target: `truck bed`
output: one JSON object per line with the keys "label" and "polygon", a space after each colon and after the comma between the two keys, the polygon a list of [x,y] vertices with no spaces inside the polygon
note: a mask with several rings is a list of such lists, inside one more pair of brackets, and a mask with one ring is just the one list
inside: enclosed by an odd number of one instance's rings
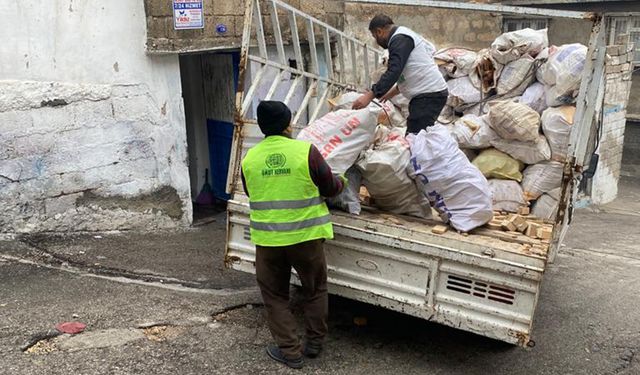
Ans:
{"label": "truck bed", "polygon": [[[480,229],[481,234],[471,233],[466,235],[450,230],[441,235],[430,232],[434,225],[443,224],[436,219],[428,220],[365,210],[358,216],[332,210],[335,239],[327,242],[325,248],[327,260],[330,293],[376,305],[515,344],[524,345],[528,343],[541,280],[547,261],[547,252],[541,247],[496,239],[490,230]],[[250,241],[249,230],[248,204],[233,199],[228,205],[229,215],[228,246],[226,261],[231,268],[254,273],[255,249]],[[297,283],[294,273],[292,282]]]}

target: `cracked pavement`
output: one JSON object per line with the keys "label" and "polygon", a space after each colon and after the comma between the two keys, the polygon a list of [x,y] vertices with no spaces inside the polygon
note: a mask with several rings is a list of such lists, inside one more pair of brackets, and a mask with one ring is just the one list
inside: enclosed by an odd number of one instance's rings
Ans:
{"label": "cracked pavement", "polygon": [[[437,374],[640,374],[640,244],[640,221],[639,180],[624,179],[619,200],[607,206],[577,211],[565,246],[545,276],[534,326],[535,348],[525,349],[364,304],[332,296],[330,303],[330,333],[324,354],[318,359],[308,360],[303,371],[289,370],[265,357],[264,346],[271,341],[253,276],[223,268],[224,214],[208,225],[177,232],[149,233],[114,233],[30,236],[0,243],[0,374],[211,374],[250,373],[379,374],[390,373]],[[34,344],[58,323],[77,320],[87,324],[85,332],[74,337],[62,335]],[[354,316],[366,316],[368,323],[364,328],[352,325]],[[25,346],[33,347],[29,353],[20,349]]]}

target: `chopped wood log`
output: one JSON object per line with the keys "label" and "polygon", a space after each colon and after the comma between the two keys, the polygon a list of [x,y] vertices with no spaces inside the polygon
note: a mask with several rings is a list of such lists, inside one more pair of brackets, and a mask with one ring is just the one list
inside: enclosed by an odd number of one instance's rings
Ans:
{"label": "chopped wood log", "polygon": [[550,240],[552,236],[552,228],[548,227],[542,227],[537,230],[537,235],[540,239],[545,240]]}
{"label": "chopped wood log", "polygon": [[521,215],[525,216],[530,214],[530,208],[527,206],[523,206],[518,208],[518,214]]}
{"label": "chopped wood log", "polygon": [[448,227],[440,225],[437,225],[433,227],[431,231],[435,234],[443,234],[448,231]]}
{"label": "chopped wood log", "polygon": [[515,224],[509,220],[503,220],[501,224],[502,228],[507,231],[516,231],[517,228]]}
{"label": "chopped wood log", "polygon": [[502,230],[502,226],[501,221],[490,221],[490,222],[486,224],[486,227],[492,230],[497,230],[501,231]]}
{"label": "chopped wood log", "polygon": [[538,231],[541,227],[541,225],[537,223],[533,222],[529,222],[528,228],[526,229],[525,234],[527,236],[533,238],[537,238],[538,236]]}
{"label": "chopped wood log", "polygon": [[530,238],[515,232],[506,232],[491,230],[486,228],[482,228],[477,228],[472,231],[471,230],[471,234],[480,235],[490,237],[508,242],[532,245],[536,244],[540,244],[540,241],[535,239]]}

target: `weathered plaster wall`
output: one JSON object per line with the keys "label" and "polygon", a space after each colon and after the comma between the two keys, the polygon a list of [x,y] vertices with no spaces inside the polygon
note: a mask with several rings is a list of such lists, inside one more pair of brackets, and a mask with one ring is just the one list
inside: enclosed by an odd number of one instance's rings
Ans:
{"label": "weathered plaster wall", "polygon": [[191,220],[184,112],[182,105],[178,56],[149,57],[145,53],[146,28],[143,3],[138,1],[58,0],[45,1],[23,0],[6,9],[0,31],[0,126],[0,233],[17,232],[167,228],[188,224]]}
{"label": "weathered plaster wall", "polygon": [[627,117],[631,119],[636,121],[640,121],[640,71],[636,71],[633,75],[632,80],[631,92],[630,99],[627,112],[629,113]]}
{"label": "weathered plaster wall", "polygon": [[581,43],[585,45],[588,45],[591,33],[593,22],[586,20],[554,18],[549,20],[548,36],[550,45],[559,45],[575,43]]}
{"label": "weathered plaster wall", "polygon": [[602,128],[600,143],[597,152],[600,156],[599,162],[594,176],[592,180],[591,193],[591,201],[595,204],[605,204],[614,200],[618,192],[618,183],[620,176],[625,133],[627,106],[629,99],[631,80],[629,57],[631,47],[625,46],[613,46],[608,48],[608,53],[613,58],[607,63],[606,85],[604,100]]}
{"label": "weathered plaster wall", "polygon": [[[147,50],[156,53],[200,51],[204,50],[236,48],[240,46],[243,31],[245,8],[245,0],[204,0],[203,5],[205,17],[204,29],[196,30],[174,30],[171,0],[144,0],[148,30]],[[344,17],[344,0],[285,0],[283,1],[302,11],[330,24],[338,29],[342,29]],[[261,13],[265,19],[270,16],[268,1],[261,1]],[[288,24],[284,15],[281,18],[284,37],[286,38]],[[220,24],[224,24],[227,28],[227,33],[217,33],[216,26]],[[301,39],[305,39],[305,32],[300,32]],[[268,36],[272,32],[268,29],[264,29]]]}
{"label": "weathered plaster wall", "polygon": [[389,15],[397,25],[406,26],[418,32],[434,43],[439,48],[454,46],[461,46],[476,49],[488,48],[492,41],[501,34],[502,17],[484,12],[477,12],[409,6],[352,3],[347,1],[345,5],[345,31],[354,35],[364,41],[375,43],[368,30],[368,23],[375,14],[382,13]]}

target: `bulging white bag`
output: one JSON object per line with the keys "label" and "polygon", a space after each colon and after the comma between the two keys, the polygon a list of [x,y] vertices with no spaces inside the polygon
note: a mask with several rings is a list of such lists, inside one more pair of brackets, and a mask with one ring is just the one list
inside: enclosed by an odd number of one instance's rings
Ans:
{"label": "bulging white bag", "polygon": [[404,136],[404,132],[399,129],[393,129],[387,133],[385,138],[376,146],[365,151],[356,164],[362,175],[362,180],[373,200],[375,206],[383,210],[398,214],[404,214],[424,218],[431,218],[431,209],[429,203],[419,192],[414,182],[407,174],[407,168],[410,158],[410,147]]}
{"label": "bulging white bag", "polygon": [[550,55],[547,61],[538,70],[537,75],[537,79],[548,86],[550,86],[547,91],[547,105],[551,107],[560,105],[573,103],[578,92],[586,60],[587,47],[581,44],[577,43],[560,46]]}
{"label": "bulging white bag", "polygon": [[509,180],[493,179],[489,179],[488,181],[492,194],[493,210],[512,212],[517,212],[520,207],[527,205],[522,188],[518,182]]}
{"label": "bulging white bag", "polygon": [[561,187],[563,174],[563,164],[555,161],[548,161],[528,166],[523,172],[523,179],[521,185],[523,188],[525,195],[525,199],[530,200],[534,200],[538,198],[543,194],[549,192],[554,189]]}
{"label": "bulging white bag", "polygon": [[551,149],[551,158],[556,161],[563,162],[566,160],[571,130],[571,125],[573,124],[576,107],[572,106],[562,106],[555,108],[548,108],[542,115],[542,129],[549,142]]}
{"label": "bulging white bag", "polygon": [[[403,116],[401,110],[394,105],[391,101],[384,102],[374,99],[368,106],[380,108],[380,111],[378,119],[378,124],[382,124],[397,127],[406,127],[406,116]],[[334,98],[328,100],[330,107],[333,111],[344,109],[345,110],[351,110],[353,103],[363,94],[351,91],[352,92],[346,92]]]}
{"label": "bulging white bag", "polygon": [[333,98],[327,100],[330,107],[332,111],[336,111],[342,109],[351,109],[353,104],[362,94],[354,91],[347,91]]}
{"label": "bulging white bag", "polygon": [[339,110],[335,112],[330,112],[310,124],[299,132],[297,139],[307,141],[315,145],[332,169],[333,173],[341,174],[354,164],[360,153],[372,143],[374,136],[380,109],[370,106],[360,110]]}
{"label": "bulging white bag", "polygon": [[435,125],[420,132],[412,141],[411,154],[411,161],[408,168],[409,176],[414,179],[420,190],[438,212],[444,222],[450,222],[455,229],[465,232],[469,231],[490,221],[493,216],[491,194],[487,180],[477,168],[472,165],[444,126],[440,125]]}
{"label": "bulging white bag", "polygon": [[482,98],[480,90],[473,85],[469,77],[464,77],[455,79],[447,81],[449,94],[447,104],[455,109],[458,109],[465,105],[471,104],[479,102]]}
{"label": "bulging white bag", "polygon": [[548,47],[548,40],[547,29],[537,30],[528,28],[524,29],[505,33],[498,37],[491,45],[490,52],[492,57],[498,62],[502,64],[506,64],[510,62],[518,59],[523,56],[528,55],[534,57],[538,55],[544,48]]}
{"label": "bulging white bag", "polygon": [[539,82],[535,82],[525,90],[521,97],[519,102],[528,106],[540,114],[542,114],[544,110],[548,108],[546,101],[546,95],[545,86]]}
{"label": "bulging white bag", "polygon": [[490,103],[489,121],[490,125],[500,137],[510,140],[527,141],[536,141],[538,137],[540,125],[540,115],[534,110],[523,104],[510,101],[500,101]]}
{"label": "bulging white bag", "polygon": [[543,161],[550,160],[552,152],[545,136],[540,134],[537,140],[532,142],[525,142],[509,140],[498,138],[492,140],[491,145],[497,149],[527,164],[535,164]]}
{"label": "bulging white bag", "polygon": [[535,59],[528,55],[526,55],[518,59],[510,62],[504,66],[500,75],[496,88],[497,94],[506,98],[520,96],[536,78],[535,69]]}
{"label": "bulging white bag", "polygon": [[561,192],[561,188],[557,188],[553,190],[540,196],[533,206],[531,213],[538,218],[550,220],[555,220],[557,214]]}
{"label": "bulging white bag", "polygon": [[345,176],[348,181],[347,185],[339,195],[335,197],[327,199],[327,204],[331,207],[337,208],[352,214],[359,215],[361,211],[361,206],[359,194],[360,190],[362,177],[360,171],[354,166],[346,170]]}
{"label": "bulging white bag", "polygon": [[491,146],[491,141],[499,138],[493,129],[489,126],[487,116],[480,117],[472,115],[465,115],[447,127],[458,144],[460,148],[477,149],[487,148]]}
{"label": "bulging white bag", "polygon": [[434,58],[438,63],[438,59],[446,63],[440,66],[443,67],[447,75],[452,78],[458,78],[467,76],[474,70],[477,57],[477,52],[462,48],[446,48],[435,53]]}
{"label": "bulging white bag", "polygon": [[399,94],[388,100],[392,103],[399,109],[404,119],[408,118],[409,114],[409,106],[410,100],[407,98],[402,94]]}

